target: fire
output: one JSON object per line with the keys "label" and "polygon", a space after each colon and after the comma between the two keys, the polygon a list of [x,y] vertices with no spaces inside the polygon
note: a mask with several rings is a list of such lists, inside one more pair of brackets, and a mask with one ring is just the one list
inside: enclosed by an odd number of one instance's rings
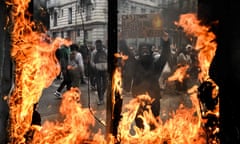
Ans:
{"label": "fire", "polygon": [[205,26],[203,26],[199,23],[202,22],[196,18],[195,14],[183,14],[185,15],[181,15],[180,18],[179,22],[176,22],[175,24],[182,27],[185,32],[190,35],[197,37],[197,41],[195,46],[194,48],[199,52],[198,56],[199,64],[201,71],[199,74],[199,80],[202,82],[208,79],[209,77],[209,68],[213,58],[214,57],[217,46],[216,42],[214,41],[216,37],[215,37],[214,33],[209,31],[209,27]]}
{"label": "fire", "polygon": [[[198,92],[198,86],[196,85],[187,91],[190,97],[193,105],[190,109],[181,104],[177,110],[168,114],[172,117],[165,122],[160,119],[160,121],[156,122],[154,117],[149,113],[144,113],[142,117],[145,126],[145,130],[140,130],[135,126],[134,121],[137,111],[142,102],[146,100],[151,101],[150,97],[147,94],[138,96],[137,98],[132,100],[127,104],[124,105],[123,117],[120,123],[119,128],[119,138],[122,143],[168,143],[172,143],[191,144],[189,143],[204,144],[209,143],[210,141],[206,141],[208,133],[206,134],[202,126],[203,122],[201,110],[199,105]],[[177,25],[183,27],[184,31],[188,34],[197,37],[197,42],[195,47],[199,52],[198,56],[200,64],[199,65],[201,72],[199,73],[199,77],[200,83],[204,81],[209,80],[208,70],[215,52],[216,48],[216,43],[214,42],[215,36],[213,33],[209,32],[209,28],[200,25],[200,21],[192,14],[188,14],[184,15],[181,15],[180,19]],[[187,76],[186,72],[190,65],[186,65],[176,70],[173,76],[169,77],[169,80],[177,80],[181,81]],[[214,110],[215,111],[207,111],[206,115],[209,114],[213,114],[219,117],[219,113],[218,104]],[[215,89],[213,89],[212,94],[212,99],[216,98],[217,99],[216,95],[218,94],[218,87],[213,83]],[[153,122],[156,126],[158,128],[152,131],[151,132],[149,122]],[[215,128],[217,129],[213,129],[212,134],[219,132],[219,128]],[[217,139],[212,139],[211,143],[218,143]]]}
{"label": "fire", "polygon": [[63,41],[59,39],[54,40],[51,44],[45,40],[49,38],[44,34],[32,29],[36,29],[36,25],[31,20],[31,15],[27,12],[28,4],[31,0],[12,1],[8,0],[6,4],[11,5],[12,9],[11,14],[11,22],[13,23],[11,36],[12,44],[11,55],[14,61],[15,67],[15,82],[14,89],[9,99],[10,117],[10,135],[10,141],[17,144],[26,142],[25,137],[26,133],[29,131],[32,118],[33,109],[33,105],[38,102],[40,97],[42,93],[43,88],[47,88],[52,82],[59,73],[60,71],[60,67],[57,60],[55,56],[55,51],[60,45]]}
{"label": "fire", "polygon": [[[64,93],[62,103],[60,107],[60,113],[62,114],[63,118],[62,122],[47,122],[43,124],[42,129],[35,134],[33,141],[33,143],[42,144],[48,143],[53,144],[60,144],[64,143],[69,144],[73,144],[77,142],[81,143],[82,142],[91,143],[95,143],[94,139],[96,139],[97,139],[98,143],[104,143],[104,138],[101,134],[100,136],[101,131],[99,131],[99,134],[93,135],[90,130],[89,127],[95,125],[95,120],[94,118],[88,109],[83,109],[80,103],[79,104],[81,91],[77,88],[72,88],[71,90]],[[93,139],[91,142],[90,139]]]}
{"label": "fire", "polygon": [[[138,129],[133,122],[138,108],[140,104],[140,101],[145,100],[150,100],[150,97],[147,95],[141,95],[136,98],[130,101],[128,105],[127,103],[124,108],[123,118],[119,127],[120,134],[120,138],[122,143],[131,143],[135,144],[140,143],[168,143],[191,144],[196,142],[196,140],[201,140],[201,135],[199,135],[200,125],[200,120],[196,114],[194,117],[194,114],[198,105],[197,102],[191,109],[187,109],[182,104],[177,111],[171,113],[172,118],[165,122],[162,121],[153,123],[156,125],[157,129],[151,131],[149,126],[142,130]],[[155,121],[155,118],[149,113],[144,113],[143,120],[146,126],[149,121]],[[197,141],[198,144],[203,144],[203,142]]]}
{"label": "fire", "polygon": [[[100,130],[97,134],[92,134],[89,127],[95,124],[94,118],[88,109],[83,109],[79,102],[80,100],[81,91],[77,88],[73,88],[63,94],[63,98],[60,110],[63,120],[54,122],[46,122],[40,127],[35,127],[30,125],[33,111],[33,104],[39,101],[43,89],[48,87],[60,72],[60,67],[55,56],[56,49],[63,43],[68,44],[68,42],[58,38],[49,43],[44,40],[49,38],[44,34],[33,30],[36,26],[31,20],[31,16],[27,11],[29,0],[9,0],[7,3],[13,7],[11,18],[13,24],[12,31],[12,44],[11,55],[15,63],[15,86],[9,100],[10,116],[10,144],[22,144],[27,143],[25,136],[30,129],[36,129],[31,143],[46,144],[44,143],[55,144],[63,143],[70,144],[80,143],[105,144],[107,143]],[[193,105],[191,108],[187,108],[182,105],[175,111],[170,113],[171,118],[163,122],[160,118],[158,123],[150,113],[144,113],[142,118],[146,127],[143,131],[139,129],[134,125],[134,119],[139,106],[143,100],[152,101],[148,94],[139,96],[123,106],[122,118],[119,124],[118,131],[118,139],[123,143],[129,143],[133,144],[142,143],[195,144],[205,144],[205,135],[202,130],[200,123],[201,123],[196,87],[189,92]],[[200,50],[199,55],[199,59],[201,70],[198,78],[202,81],[208,79],[208,69],[216,49],[216,45],[213,41],[215,37],[213,33],[208,32],[208,27],[200,26],[198,21],[194,15],[182,15],[178,24],[183,27],[187,33],[192,34],[198,38],[196,49]],[[121,84],[121,69],[117,68],[114,74],[113,87],[112,91],[117,91],[120,95],[122,91]],[[151,131],[148,122],[153,122],[157,129]],[[180,71],[183,75],[187,67]],[[112,140],[110,143],[114,143]]]}
{"label": "fire", "polygon": [[168,81],[173,81],[177,80],[181,82],[183,82],[183,80],[186,76],[187,78],[187,72],[186,72],[189,67],[189,65],[185,65],[187,66],[183,66],[179,68],[175,71],[173,75],[168,78]]}

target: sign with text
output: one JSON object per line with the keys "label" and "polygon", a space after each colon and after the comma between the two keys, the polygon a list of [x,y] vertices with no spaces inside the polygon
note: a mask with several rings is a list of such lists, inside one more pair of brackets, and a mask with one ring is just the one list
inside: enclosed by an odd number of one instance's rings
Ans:
{"label": "sign with text", "polygon": [[161,35],[162,31],[163,23],[160,14],[132,14],[130,15],[122,15],[122,36],[125,38],[141,38],[154,37],[158,37]]}

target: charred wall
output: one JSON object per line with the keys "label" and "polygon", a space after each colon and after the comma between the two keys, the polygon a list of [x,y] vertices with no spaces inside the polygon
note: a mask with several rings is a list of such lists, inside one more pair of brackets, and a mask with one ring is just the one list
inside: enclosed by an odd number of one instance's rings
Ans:
{"label": "charred wall", "polygon": [[219,87],[220,105],[220,140],[222,144],[240,144],[240,121],[239,114],[240,105],[238,100],[239,95],[240,69],[240,24],[236,14],[239,13],[239,5],[237,4],[238,0],[230,0],[226,1],[222,0],[198,0],[198,16],[203,22],[203,24],[211,26],[213,28],[211,29],[216,35],[216,41],[218,45],[215,56],[211,64],[210,71],[210,77],[216,82]]}
{"label": "charred wall", "polygon": [[10,90],[12,83],[12,64],[10,56],[10,37],[8,29],[6,29],[6,22],[7,16],[9,13],[9,8],[6,7],[5,2],[6,1],[1,0],[0,3],[0,19],[1,17],[0,24],[0,35],[1,33],[0,40],[0,143],[3,144],[7,142],[7,130],[8,110],[8,106],[6,100],[5,101],[4,97],[7,96]]}

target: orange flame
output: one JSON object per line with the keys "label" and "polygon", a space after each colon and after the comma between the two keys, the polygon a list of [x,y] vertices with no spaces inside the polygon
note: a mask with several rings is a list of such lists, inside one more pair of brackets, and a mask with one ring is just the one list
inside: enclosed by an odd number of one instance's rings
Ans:
{"label": "orange flame", "polygon": [[158,143],[171,143],[186,144],[195,143],[202,144],[204,143],[199,134],[200,129],[200,120],[198,116],[194,114],[198,105],[196,99],[193,108],[189,109],[185,108],[184,106],[180,106],[180,107],[177,111],[172,113],[172,118],[164,123],[160,120],[160,122],[155,122],[156,128],[155,130],[151,131],[149,126],[146,124],[150,121],[154,122],[156,119],[149,113],[144,113],[144,116],[142,118],[146,127],[144,130],[141,130],[136,127],[133,122],[139,106],[141,101],[144,99],[152,99],[147,95],[141,95],[136,98],[130,101],[128,105],[127,103],[124,108],[123,118],[119,127],[120,135],[121,142],[126,143],[130,143],[134,144],[141,143],[151,143],[149,144]]}
{"label": "orange flame", "polygon": [[15,86],[11,96],[9,100],[10,116],[10,135],[11,143],[25,143],[25,139],[24,136],[30,128],[32,117],[33,109],[33,105],[38,102],[40,97],[42,93],[43,88],[47,88],[52,82],[59,73],[60,71],[60,66],[55,56],[55,52],[57,48],[59,48],[60,44],[62,41],[60,38],[53,41],[51,44],[45,41],[48,37],[44,34],[33,30],[33,29],[37,29],[35,23],[31,21],[31,16],[29,12],[27,12],[28,4],[31,0],[10,1],[10,0],[6,3],[12,6],[11,17],[13,25],[12,30],[11,36],[12,44],[11,55],[15,63]]}
{"label": "orange flame", "polygon": [[[99,134],[93,135],[92,134],[89,128],[89,127],[94,125],[95,124],[95,120],[94,118],[88,109],[83,109],[80,103],[79,104],[81,91],[77,88],[72,88],[72,89],[64,93],[63,96],[62,103],[60,107],[60,112],[63,116],[63,118],[62,122],[48,122],[48,121],[44,123],[41,130],[35,134],[34,138],[33,143],[42,144],[48,143],[51,144],[60,144],[64,143],[69,144],[80,143],[84,142],[89,143],[96,143],[96,139],[99,143],[104,143],[104,138],[101,134],[100,136],[101,131],[99,131]],[[91,142],[90,139],[94,139]]]}
{"label": "orange flame", "polygon": [[184,65],[186,66],[182,66],[176,70],[172,76],[168,77],[168,81],[173,81],[177,80],[181,82],[183,82],[184,78],[187,77],[187,70],[189,67],[189,65]]}
{"label": "orange flame", "polygon": [[[8,4],[13,6],[12,19],[14,24],[12,34],[12,49],[11,54],[15,62],[16,69],[15,88],[9,100],[10,114],[10,135],[11,143],[21,144],[26,143],[24,136],[30,128],[31,118],[33,110],[33,104],[37,102],[42,94],[42,90],[50,85],[53,80],[60,72],[60,68],[55,55],[56,49],[60,46],[63,41],[57,38],[50,44],[44,41],[45,35],[32,30],[35,25],[30,19],[30,15],[26,11],[30,0],[9,0]],[[196,96],[197,92],[193,91],[190,96],[193,103],[192,108],[185,108],[182,104],[177,111],[171,113],[171,118],[165,122],[161,121],[157,123],[150,113],[144,113],[142,118],[147,129],[141,130],[134,126],[134,118],[141,101],[146,99],[152,101],[148,94],[139,96],[124,106],[123,117],[119,126],[119,137],[122,143],[130,143],[132,144],[143,143],[194,144],[203,144],[206,142],[200,138],[206,138],[201,133],[200,120],[198,112],[199,105]],[[32,143],[45,144],[45,143],[54,144],[76,144],[80,143],[107,144],[100,130],[97,134],[93,135],[88,127],[94,125],[94,119],[88,110],[81,108],[81,104],[79,103],[81,91],[75,87],[70,90],[63,94],[63,100],[60,108],[63,118],[63,122],[46,122],[35,134]],[[200,53],[199,59],[203,59],[201,70],[200,79],[204,79],[209,76],[207,71],[213,55],[214,46],[217,46],[212,41],[214,38],[212,33],[208,33],[207,28],[203,27],[197,27],[200,23],[194,23],[196,18],[191,15],[183,15],[180,20],[179,25],[181,25],[192,34],[198,34],[199,40],[196,48],[205,50]],[[121,76],[120,69],[116,69],[115,73],[116,79],[113,84],[113,91],[118,90],[121,94]],[[154,122],[157,128],[151,132],[148,124],[149,121]],[[208,40],[203,41],[202,35],[207,36]],[[211,51],[209,54],[204,47],[209,47]],[[187,17],[191,17],[190,21]],[[210,55],[204,56],[206,54]]]}
{"label": "orange flame", "polygon": [[214,33],[209,31],[209,27],[203,26],[200,25],[200,20],[198,20],[195,14],[183,14],[185,15],[181,15],[180,18],[179,22],[177,22],[174,24],[181,26],[187,34],[197,37],[197,40],[196,45],[194,48],[199,51],[198,57],[199,61],[199,64],[201,71],[199,74],[199,79],[201,83],[209,78],[209,68],[216,51],[217,45],[215,41],[215,37]]}

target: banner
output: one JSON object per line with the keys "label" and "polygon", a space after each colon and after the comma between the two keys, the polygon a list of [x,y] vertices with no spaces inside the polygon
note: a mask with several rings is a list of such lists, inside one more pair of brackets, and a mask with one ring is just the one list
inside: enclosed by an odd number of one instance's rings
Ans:
{"label": "banner", "polygon": [[161,18],[160,14],[133,14],[129,15],[122,15],[122,36],[125,38],[140,38],[155,37],[159,37],[161,34],[163,26],[162,18]]}

